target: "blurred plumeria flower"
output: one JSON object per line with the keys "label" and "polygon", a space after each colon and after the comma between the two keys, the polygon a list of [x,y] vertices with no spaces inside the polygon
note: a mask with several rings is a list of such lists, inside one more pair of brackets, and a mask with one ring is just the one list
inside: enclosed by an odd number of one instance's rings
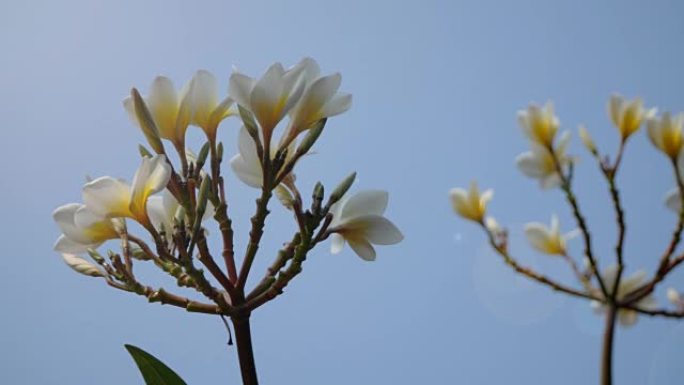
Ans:
{"label": "blurred plumeria flower", "polygon": [[211,142],[215,141],[217,129],[220,123],[226,118],[236,113],[231,107],[234,101],[231,97],[227,97],[219,101],[218,90],[218,84],[216,79],[213,74],[205,70],[199,70],[193,77],[191,81],[190,104],[192,113],[190,122],[203,130]]}
{"label": "blurred plumeria flower", "polygon": [[[242,182],[252,187],[260,189],[263,185],[263,167],[258,155],[256,145],[253,138],[249,134],[244,125],[240,130],[238,140],[238,145],[239,153],[234,156],[230,161],[231,168]],[[291,161],[295,154],[295,142],[291,142],[286,155],[285,164]],[[271,158],[273,158],[278,149],[271,147]]]}
{"label": "blurred plumeria flower", "polygon": [[[554,156],[548,148],[533,142],[531,145],[531,150],[519,155],[516,159],[516,163],[519,169],[527,176],[539,180],[541,187],[545,189],[557,187],[561,184],[561,178],[556,167]],[[567,130],[561,137],[553,151],[557,160],[560,162],[561,168],[569,164],[573,160],[565,153],[570,139],[570,134]]]}
{"label": "blurred plumeria flower", "polygon": [[[159,136],[170,141],[178,148],[183,148],[185,141],[185,135],[191,119],[191,87],[192,81],[187,84],[180,92],[177,92],[172,81],[168,78],[163,76],[157,76],[151,85],[149,95],[143,98],[156,125],[159,132]],[[137,125],[142,128],[142,126],[135,109],[135,104],[133,98],[129,96],[123,102],[125,108],[133,122]]]}
{"label": "blurred plumeria flower", "polygon": [[641,127],[642,121],[653,117],[656,113],[656,109],[652,109],[646,110],[643,106],[643,102],[640,98],[636,98],[630,101],[617,94],[611,96],[608,109],[610,117],[613,123],[618,129],[621,135],[622,140],[624,141]]}
{"label": "blurred plumeria flower", "polygon": [[[628,277],[623,277],[618,286],[616,296],[617,301],[621,301],[629,294],[644,284],[647,278],[647,273],[641,270]],[[622,308],[618,310],[618,320],[620,324],[626,327],[634,325],[638,319],[638,312],[630,309]],[[618,268],[616,264],[606,268],[602,276],[603,280],[607,289],[612,290],[616,279]],[[633,304],[637,307],[646,310],[654,310],[658,305],[656,300],[651,294]],[[592,301],[591,305],[598,314],[605,312],[605,307],[603,303],[598,301]]]}
{"label": "blurred plumeria flower", "polygon": [[83,253],[89,249],[95,249],[102,244],[106,240],[118,238],[122,225],[120,220],[113,220],[96,215],[84,205],[75,203],[71,203],[59,207],[53,213],[53,218],[56,223],[62,232],[54,246],[54,250],[62,253],[75,254]]}
{"label": "blurred plumeria flower", "polygon": [[598,150],[596,145],[585,126],[581,125],[583,126],[580,126],[578,132],[579,132],[579,136],[582,142],[589,152],[596,156],[598,155]]}
{"label": "blurred plumeria flower", "polygon": [[462,217],[482,224],[486,211],[486,206],[493,196],[493,190],[489,189],[481,193],[475,181],[473,181],[468,191],[461,188],[453,188],[449,193],[451,200],[452,206],[455,212]]}
{"label": "blurred plumeria flower", "polygon": [[652,116],[647,119],[647,125],[648,135],[652,143],[660,150],[672,159],[676,159],[684,143],[682,136],[682,126],[684,122],[684,114],[678,114],[673,116],[668,112],[664,112],[662,117]]}
{"label": "blurred plumeria flower", "polygon": [[327,76],[321,76],[318,64],[312,58],[305,58],[299,65],[303,67],[301,76],[305,87],[302,96],[292,110],[288,129],[286,134],[283,138],[283,143],[287,144],[302,132],[309,128],[315,123],[322,119],[338,115],[345,112],[351,107],[352,97],[350,94],[340,93],[338,91],[341,84],[341,76],[338,72]]}
{"label": "blurred plumeria flower", "polygon": [[164,189],[167,185],[171,175],[171,168],[164,155],[157,155],[152,158],[144,157],[141,165],[134,176],[132,185],[128,185],[125,181],[107,176],[98,178],[86,184],[83,189],[83,199],[88,209],[98,215],[109,218],[128,217],[133,219],[146,226],[151,224],[147,212],[147,201],[150,196]]}
{"label": "blurred plumeria flower", "polygon": [[301,96],[304,89],[304,83],[299,80],[305,65],[301,63],[286,71],[280,62],[271,65],[262,77],[257,80],[236,71],[230,76],[229,93],[238,105],[254,114],[261,128],[261,135],[265,143],[270,143],[273,131],[280,121],[290,112]]}
{"label": "blurred plumeria flower", "polygon": [[540,252],[551,255],[567,255],[566,242],[579,234],[577,229],[569,232],[565,234],[561,234],[558,216],[552,215],[550,227],[538,222],[529,223],[525,225],[525,233],[531,245]]}
{"label": "blurred plumeria flower", "polygon": [[675,306],[680,309],[684,306],[684,302],[680,293],[674,288],[668,288],[666,293],[668,301]]}
{"label": "blurred plumeria flower", "polygon": [[380,190],[367,190],[362,191],[351,197],[335,204],[331,209],[333,219],[330,226],[331,238],[331,252],[337,255],[343,248],[346,241],[358,256],[367,261],[375,261],[376,253],[373,245],[388,245],[395,244],[403,240],[403,236],[399,229],[390,221],[383,216],[388,203],[388,193]]}
{"label": "blurred plumeria flower", "polygon": [[549,101],[542,107],[532,103],[526,110],[522,110],[518,112],[518,117],[519,123],[524,132],[533,143],[537,143],[544,147],[550,148],[553,145],[554,139],[559,127],[559,119],[555,116],[552,102]]}
{"label": "blurred plumeria flower", "polygon": [[104,275],[102,271],[98,267],[82,258],[72,254],[67,253],[63,253],[62,256],[63,259],[66,264],[75,271],[79,273],[87,276],[96,277],[103,277]]}

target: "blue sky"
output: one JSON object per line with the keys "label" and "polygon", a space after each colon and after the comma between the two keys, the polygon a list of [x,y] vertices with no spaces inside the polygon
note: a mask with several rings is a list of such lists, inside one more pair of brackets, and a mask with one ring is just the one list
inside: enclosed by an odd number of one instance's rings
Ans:
{"label": "blue sky", "polygon": [[[532,252],[520,234],[526,221],[546,221],[556,211],[564,228],[572,228],[572,219],[559,192],[543,192],[514,168],[513,158],[527,147],[516,121],[516,111],[531,102],[553,99],[563,128],[574,131],[571,151],[582,159],[576,173],[578,193],[597,241],[597,252],[604,267],[610,263],[615,230],[607,192],[594,163],[575,138],[577,124],[586,123],[602,150],[613,152],[618,138],[605,113],[611,92],[643,96],[647,105],[675,111],[684,110],[681,42],[684,37],[683,6],[677,1],[447,1],[195,1],[74,1],[3,2],[0,6],[0,109],[4,148],[0,155],[3,257],[0,261],[5,306],[0,321],[0,382],[14,384],[107,384],[142,383],[122,344],[136,344],[164,359],[191,384],[240,382],[235,351],[226,347],[226,333],[218,319],[145,303],[141,298],[109,289],[101,282],[73,274],[50,248],[59,233],[49,214],[60,204],[79,200],[85,174],[131,178],[139,162],[136,146],[145,139],[129,121],[120,103],[133,85],[145,90],[158,73],[183,83],[198,69],[209,69],[220,79],[224,92],[233,66],[257,76],[276,60],[290,66],[304,56],[316,57],[325,72],[341,71],[344,90],[355,95],[351,111],[330,121],[313,157],[297,170],[301,190],[309,191],[318,179],[330,187],[354,169],[360,173],[355,188],[381,188],[390,191],[389,216],[407,236],[401,245],[380,248],[377,262],[365,263],[349,250],[333,257],[324,246],[314,251],[287,293],[253,315],[253,335],[262,383],[345,384],[401,384],[596,383],[602,320],[592,314],[586,302],[565,298],[513,275],[487,247],[480,231],[452,215],[446,191],[475,179],[496,191],[490,211],[512,230],[513,251],[523,261],[566,281],[571,277],[561,262]],[[676,220],[661,201],[674,182],[666,161],[639,131],[630,144],[619,179],[628,213],[627,270],[653,269]],[[642,318],[636,328],[618,330],[615,370],[618,384],[671,384],[684,375],[679,357],[684,353],[684,323]],[[229,188],[239,248],[244,248],[255,192],[230,175]],[[262,272],[295,223],[276,205],[254,273]],[[237,121],[227,121],[218,133],[231,155],[236,151]],[[153,269],[140,269],[149,282],[170,287]],[[681,271],[668,282],[684,290]],[[200,132],[192,130],[189,141],[199,148]],[[575,256],[582,251],[579,239],[570,245]]]}

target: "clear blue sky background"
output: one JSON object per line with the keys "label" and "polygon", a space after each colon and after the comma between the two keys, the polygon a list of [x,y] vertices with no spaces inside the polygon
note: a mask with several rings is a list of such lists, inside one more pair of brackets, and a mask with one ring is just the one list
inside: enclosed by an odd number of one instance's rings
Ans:
{"label": "clear blue sky background", "polygon": [[[490,210],[512,229],[513,248],[521,260],[564,280],[571,278],[562,262],[532,253],[520,233],[524,222],[545,221],[557,211],[566,230],[573,224],[559,192],[542,192],[516,170],[512,159],[527,148],[516,122],[516,111],[531,101],[555,100],[563,128],[575,131],[579,123],[587,124],[602,150],[614,152],[617,136],[606,115],[606,102],[611,92],[643,96],[647,104],[675,111],[684,109],[682,68],[683,8],[677,1],[403,1],[101,1],[5,1],[0,6],[0,109],[3,150],[0,157],[2,222],[0,226],[3,305],[0,320],[0,382],[7,384],[133,384],[143,382],[122,344],[136,344],[161,357],[193,384],[239,384],[235,350],[226,346],[226,332],[218,319],[149,304],[139,297],[108,289],[102,282],[72,273],[51,249],[58,232],[49,214],[60,204],[79,200],[84,175],[131,177],[139,162],[135,146],[144,139],[125,114],[120,102],[133,84],[145,90],[155,75],[164,74],[181,84],[201,67],[216,73],[225,91],[232,64],[255,76],[276,60],[291,65],[305,55],[318,59],[325,72],[342,71],[344,90],[355,94],[352,111],[330,122],[315,154],[298,169],[301,190],[308,191],[319,178],[330,187],[352,170],[359,170],[358,188],[382,188],[391,191],[389,215],[403,230],[407,239],[398,246],[381,248],[376,263],[365,263],[349,251],[332,257],[326,248],[316,249],[287,293],[252,316],[258,370],[263,384],[578,384],[597,383],[601,319],[593,315],[585,302],[563,297],[516,277],[486,247],[481,232],[452,215],[447,198],[448,189],[475,179],[497,191]],[[674,185],[667,162],[639,132],[631,143],[619,178],[628,212],[627,273],[645,267],[652,271],[676,219],[662,204],[663,194]],[[618,330],[616,366],[618,384],[675,384],[684,379],[684,323],[642,318],[636,328]],[[597,239],[597,251],[604,266],[610,262],[615,229],[605,187],[590,157],[575,139],[570,150],[583,158],[577,173],[577,190]],[[243,186],[231,174],[229,187],[239,246],[242,251],[256,191]],[[294,224],[276,205],[255,270],[259,276],[281,242],[289,238]],[[231,154],[236,150],[237,122],[226,121],[219,134]],[[141,269],[149,284],[171,286],[151,269]],[[683,274],[676,274],[669,283],[684,289]],[[200,134],[194,129],[190,140],[198,148]],[[579,239],[571,245],[576,256],[581,251]]]}

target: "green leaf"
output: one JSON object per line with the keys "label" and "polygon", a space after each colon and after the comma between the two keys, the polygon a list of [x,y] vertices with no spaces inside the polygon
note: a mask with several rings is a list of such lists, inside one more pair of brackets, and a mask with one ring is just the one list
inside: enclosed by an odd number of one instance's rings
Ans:
{"label": "green leaf", "polygon": [[144,378],[146,385],[187,385],[185,381],[180,378],[174,371],[150,354],[137,347],[126,344],[125,347],[135,361]]}

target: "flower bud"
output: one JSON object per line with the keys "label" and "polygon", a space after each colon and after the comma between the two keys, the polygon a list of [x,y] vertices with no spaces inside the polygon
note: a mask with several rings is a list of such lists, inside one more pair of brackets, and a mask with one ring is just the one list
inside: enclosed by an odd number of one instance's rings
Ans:
{"label": "flower bud", "polygon": [[353,173],[346,177],[334,190],[331,194],[329,200],[329,206],[339,201],[349,189],[355,181],[356,176],[356,172]]}
{"label": "flower bud", "polygon": [[305,154],[309,151],[321,134],[325,126],[327,119],[324,118],[318,121],[311,126],[307,134],[302,141],[297,149],[297,156],[301,156]]}
{"label": "flower bud", "polygon": [[72,254],[68,254],[64,253],[66,254],[62,254],[63,259],[66,264],[75,271],[81,274],[93,277],[104,277],[103,273],[96,266],[77,256]]}
{"label": "flower bud", "polygon": [[598,156],[598,151],[596,146],[588,131],[585,126],[583,126],[583,125],[579,127],[579,134],[580,138],[584,145],[591,154],[595,156]]}
{"label": "flower bud", "polygon": [[153,150],[159,154],[164,154],[165,152],[160,137],[158,129],[147,106],[136,88],[131,89],[131,94],[134,104],[135,114],[140,124],[142,130],[146,138],[153,149]]}
{"label": "flower bud", "polygon": [[145,146],[141,144],[139,144],[138,149],[141,156],[141,157],[145,157],[152,158],[153,155],[149,152]]}

